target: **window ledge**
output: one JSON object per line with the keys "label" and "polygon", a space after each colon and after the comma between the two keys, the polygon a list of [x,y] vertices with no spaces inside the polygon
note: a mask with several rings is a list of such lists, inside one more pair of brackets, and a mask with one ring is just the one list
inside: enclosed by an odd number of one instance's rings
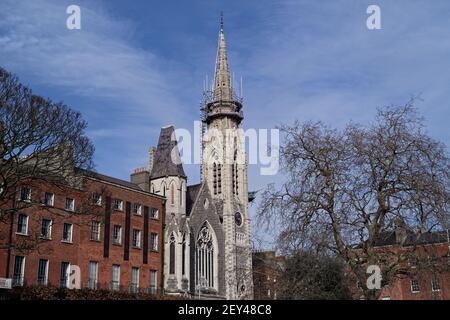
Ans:
{"label": "window ledge", "polygon": [[30,235],[27,233],[17,232],[14,234],[21,236],[27,237]]}
{"label": "window ledge", "polygon": [[73,241],[63,240],[61,240],[61,243],[69,244],[73,244]]}

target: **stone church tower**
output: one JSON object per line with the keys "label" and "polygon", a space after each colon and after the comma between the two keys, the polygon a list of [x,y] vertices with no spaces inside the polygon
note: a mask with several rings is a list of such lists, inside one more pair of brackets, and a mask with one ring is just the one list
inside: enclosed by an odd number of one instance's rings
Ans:
{"label": "stone church tower", "polygon": [[157,149],[151,148],[149,166],[135,171],[131,176],[131,181],[143,189],[166,197],[164,241],[164,288],[166,293],[194,296],[209,299],[253,299],[253,283],[251,255],[251,232],[248,206],[247,173],[247,164],[242,130],[240,126],[243,119],[242,100],[236,97],[233,90],[228,62],[223,25],[221,21],[216,61],[215,77],[212,90],[206,94],[207,98],[202,108],[203,123],[206,130],[202,144],[201,183],[187,186],[188,180],[179,157],[179,152],[174,125],[161,128]]}
{"label": "stone church tower", "polygon": [[252,296],[251,237],[250,219],[248,210],[247,169],[246,155],[243,145],[244,140],[243,131],[240,126],[243,116],[241,99],[236,97],[233,90],[228,60],[223,24],[222,19],[219,36],[214,82],[210,101],[206,103],[203,111],[206,130],[203,147],[202,178],[207,184],[215,204],[223,214],[225,277],[226,298],[235,299]]}

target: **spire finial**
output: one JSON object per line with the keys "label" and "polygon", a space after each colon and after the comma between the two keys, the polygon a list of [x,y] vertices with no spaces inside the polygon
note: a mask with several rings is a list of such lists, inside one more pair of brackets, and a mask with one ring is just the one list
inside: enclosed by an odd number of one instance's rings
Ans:
{"label": "spire finial", "polygon": [[221,28],[219,34],[217,54],[216,61],[216,65],[214,85],[213,89],[214,93],[214,99],[218,101],[219,100],[232,101],[232,86],[229,67],[228,64],[227,52],[223,27],[223,13],[221,12],[220,26]]}

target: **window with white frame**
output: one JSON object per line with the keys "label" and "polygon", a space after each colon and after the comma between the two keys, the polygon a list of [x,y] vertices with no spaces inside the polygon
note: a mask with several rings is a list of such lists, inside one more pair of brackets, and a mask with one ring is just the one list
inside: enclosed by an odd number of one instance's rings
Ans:
{"label": "window with white frame", "polygon": [[42,219],[41,224],[41,232],[40,237],[43,239],[51,239],[52,220],[48,219]]}
{"label": "window with white frame", "polygon": [[61,262],[60,277],[60,287],[63,288],[68,288],[69,286],[70,267],[70,263],[68,262]]}
{"label": "window with white frame", "polygon": [[441,289],[440,283],[439,279],[437,275],[434,275],[432,278],[431,283],[432,287],[432,291],[435,292],[440,291]]}
{"label": "window with white frame", "polygon": [[93,191],[92,198],[92,202],[94,205],[101,206],[102,204],[102,198],[100,193],[94,192]]}
{"label": "window with white frame", "polygon": [[133,212],[136,215],[141,215],[141,204],[139,203],[134,203]]}
{"label": "window with white frame", "polygon": [[412,279],[411,282],[411,291],[412,293],[416,293],[420,292],[420,288],[419,283],[417,279]]}
{"label": "window with white frame", "polygon": [[137,292],[139,287],[139,268],[136,267],[132,267],[131,283],[130,287],[130,291],[133,292]]}
{"label": "window with white frame", "polygon": [[136,229],[133,229],[133,236],[132,243],[133,247],[139,248],[141,244],[141,231]]}
{"label": "window with white frame", "polygon": [[99,221],[92,221],[91,224],[91,240],[96,241],[100,241],[100,235],[101,225]]}
{"label": "window with white frame", "polygon": [[155,208],[152,208],[151,210],[151,214],[150,217],[154,219],[158,219],[159,217],[159,210]]}
{"label": "window with white frame", "polygon": [[18,217],[17,224],[17,228],[16,232],[17,234],[26,235],[28,234],[28,216],[24,214],[19,214]]}
{"label": "window with white frame", "polygon": [[31,190],[30,188],[26,186],[22,186],[20,190],[20,200],[23,201],[31,201]]}
{"label": "window with white frame", "polygon": [[18,287],[18,286],[22,286],[24,285],[24,281],[25,261],[25,257],[21,256],[15,256],[14,262],[13,279],[13,286]]}
{"label": "window with white frame", "polygon": [[53,207],[54,205],[54,194],[50,192],[45,192],[44,197],[44,205],[46,206]]}
{"label": "window with white frame", "polygon": [[48,281],[48,260],[44,259],[40,259],[39,262],[38,267],[38,271],[37,284],[43,286],[47,285]]}
{"label": "window with white frame", "polygon": [[65,210],[70,211],[75,211],[75,200],[71,198],[66,198],[65,201]]}
{"label": "window with white frame", "polygon": [[119,199],[115,199],[114,202],[114,210],[121,211],[123,211],[123,201]]}
{"label": "window with white frame", "polygon": [[158,234],[156,233],[151,233],[150,244],[151,251],[158,251]]}
{"label": "window with white frame", "polygon": [[155,270],[150,270],[150,281],[149,290],[151,294],[156,294],[157,290],[157,271]]}
{"label": "window with white frame", "polygon": [[62,241],[65,242],[71,243],[72,241],[73,225],[69,223],[65,223],[64,222],[63,227]]}
{"label": "window with white frame", "polygon": [[411,257],[408,259],[408,263],[411,268],[416,268],[418,264],[418,260],[417,257]]}
{"label": "window with white frame", "polygon": [[113,243],[116,244],[121,244],[121,233],[122,229],[120,225],[114,225],[113,230]]}
{"label": "window with white frame", "polygon": [[112,266],[111,285],[111,289],[115,291],[119,290],[120,288],[120,265],[115,264]]}
{"label": "window with white frame", "polygon": [[97,289],[98,277],[98,262],[96,261],[90,261],[89,264],[89,278],[88,287],[91,289]]}

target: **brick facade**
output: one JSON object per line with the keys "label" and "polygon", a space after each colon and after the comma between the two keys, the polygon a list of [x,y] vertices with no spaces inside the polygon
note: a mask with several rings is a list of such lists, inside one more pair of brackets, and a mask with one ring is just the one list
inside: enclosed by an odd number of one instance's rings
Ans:
{"label": "brick facade", "polygon": [[[417,258],[414,266],[410,261],[404,263],[405,275],[397,277],[392,284],[383,288],[379,299],[404,300],[450,300],[450,260],[448,256],[450,248],[448,242],[437,243],[421,245],[414,249],[414,254]],[[392,248],[395,250],[404,251],[409,249],[398,246]],[[431,263],[432,258],[437,263]]]}
{"label": "brick facade", "polygon": [[253,262],[253,274],[254,298],[257,300],[275,300],[279,298],[280,285],[280,281],[283,275],[285,258],[281,256],[276,256],[276,252],[272,250],[259,250],[257,251],[253,251],[252,264]]}
{"label": "brick facade", "polygon": [[[141,190],[137,187],[127,182],[97,174],[80,176],[78,186],[61,188],[38,183],[30,183],[26,186],[31,190],[31,204],[22,210],[15,212],[11,219],[0,224],[0,277],[14,278],[15,256],[25,257],[23,285],[37,285],[38,279],[39,259],[48,260],[48,285],[61,286],[61,262],[67,262],[80,268],[81,287],[89,287],[89,265],[90,261],[98,263],[98,275],[95,288],[111,288],[112,272],[113,263],[120,266],[120,289],[130,289],[132,268],[139,268],[139,289],[150,289],[150,270],[156,271],[156,290],[162,289],[162,276],[161,271],[163,243],[164,198]],[[42,219],[51,220],[51,238],[41,239]],[[18,232],[19,214],[27,215],[28,222],[27,231],[25,235]],[[71,241],[63,241],[64,223],[72,225]],[[116,244],[113,240],[114,225],[121,226],[121,244]],[[42,204],[45,192],[54,193],[53,207]],[[140,230],[140,247],[133,247],[133,230]],[[151,250],[151,233],[157,234],[158,250]],[[74,199],[75,211],[66,210],[66,198]],[[122,210],[114,210],[115,199],[122,200]],[[101,202],[94,204],[93,197],[94,192],[101,196]],[[153,209],[157,209],[160,216],[156,219],[150,217]],[[136,203],[140,204],[140,214],[132,212]],[[100,224],[98,229],[93,227],[93,220]],[[11,249],[8,251],[9,235],[11,235]],[[18,199],[17,204],[22,204]],[[95,230],[99,230],[99,236]],[[16,281],[17,285],[22,281]]]}

